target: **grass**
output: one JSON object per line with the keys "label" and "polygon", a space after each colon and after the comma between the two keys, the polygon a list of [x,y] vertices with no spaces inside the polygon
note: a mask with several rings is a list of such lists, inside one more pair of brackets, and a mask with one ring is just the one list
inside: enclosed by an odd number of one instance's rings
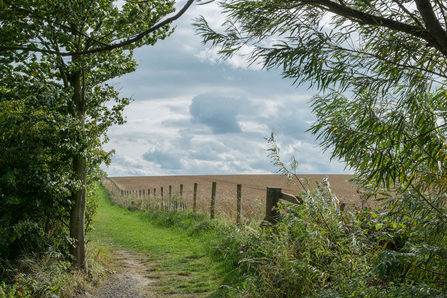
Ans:
{"label": "grass", "polygon": [[92,238],[97,242],[116,249],[125,249],[145,256],[147,268],[147,277],[158,280],[151,284],[151,289],[160,293],[201,293],[201,297],[223,297],[227,295],[225,290],[218,287],[226,277],[219,262],[212,260],[207,252],[207,245],[214,237],[211,228],[203,232],[197,232],[195,228],[185,229],[173,226],[167,227],[149,216],[144,212],[133,212],[121,207],[112,205],[105,190],[101,187],[97,193],[100,198],[96,220],[95,229],[92,233]]}

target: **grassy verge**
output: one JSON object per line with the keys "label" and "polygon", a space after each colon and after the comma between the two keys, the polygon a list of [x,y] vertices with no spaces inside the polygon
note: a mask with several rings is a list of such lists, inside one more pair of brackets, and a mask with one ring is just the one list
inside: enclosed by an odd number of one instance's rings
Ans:
{"label": "grassy verge", "polygon": [[214,239],[215,225],[199,215],[189,214],[184,214],[181,219],[173,214],[170,220],[168,215],[160,221],[158,216],[145,212],[134,212],[111,204],[104,188],[99,188],[98,193],[100,198],[96,219],[95,229],[92,233],[92,238],[97,242],[112,246],[116,249],[125,249],[146,255],[147,277],[158,280],[150,286],[156,291],[162,293],[196,293],[208,297],[226,297],[228,291],[219,287],[224,280],[226,275],[222,268],[222,264],[211,259],[206,246]]}

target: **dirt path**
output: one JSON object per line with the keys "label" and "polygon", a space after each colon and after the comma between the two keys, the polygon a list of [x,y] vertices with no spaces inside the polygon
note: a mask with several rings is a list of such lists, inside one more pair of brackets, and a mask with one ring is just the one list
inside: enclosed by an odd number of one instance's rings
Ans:
{"label": "dirt path", "polygon": [[168,298],[181,298],[200,297],[204,295],[198,293],[192,294],[176,294],[166,293],[162,294],[158,293],[154,290],[159,279],[149,278],[147,276],[151,268],[157,265],[157,262],[148,262],[144,256],[136,254],[123,250],[115,250],[118,267],[116,274],[106,276],[98,287],[88,290],[82,298]]}
{"label": "dirt path", "polygon": [[155,293],[150,291],[150,284],[156,280],[145,277],[147,268],[149,264],[145,264],[143,256],[130,253],[124,250],[116,250],[116,260],[119,265],[117,270],[117,274],[109,275],[102,280],[101,284],[96,288],[90,290],[85,294],[85,298],[99,297],[110,298],[126,297],[144,298],[148,297],[152,298],[159,297],[167,297],[158,295]]}

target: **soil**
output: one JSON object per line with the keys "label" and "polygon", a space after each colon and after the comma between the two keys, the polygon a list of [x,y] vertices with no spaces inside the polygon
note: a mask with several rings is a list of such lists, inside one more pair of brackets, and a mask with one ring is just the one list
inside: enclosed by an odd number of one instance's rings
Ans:
{"label": "soil", "polygon": [[[110,274],[101,280],[99,285],[93,288],[88,289],[82,294],[77,296],[77,298],[195,298],[204,297],[208,293],[160,293],[156,288],[160,286],[159,281],[164,277],[159,275],[165,272],[161,271],[156,279],[147,277],[151,267],[157,266],[157,262],[149,262],[144,255],[134,253],[124,250],[114,250],[115,259],[111,265],[116,270],[117,274]],[[169,274],[167,271],[165,274]]]}
{"label": "soil", "polygon": [[145,277],[146,268],[151,265],[145,264],[144,256],[133,254],[123,250],[115,250],[116,261],[118,262],[119,266],[117,274],[112,274],[103,279],[98,287],[90,290],[85,294],[84,298],[126,298],[128,297],[143,298],[167,297],[165,296],[161,296],[151,291],[150,284],[156,281]]}

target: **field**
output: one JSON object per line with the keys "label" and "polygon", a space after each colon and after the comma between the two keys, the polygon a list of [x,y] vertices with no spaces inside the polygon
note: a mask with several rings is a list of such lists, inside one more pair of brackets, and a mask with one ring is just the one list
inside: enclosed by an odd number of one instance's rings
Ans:
{"label": "field", "polygon": [[[130,177],[109,177],[120,189],[129,191],[136,190],[145,190],[146,197],[149,189],[151,198],[153,198],[154,190],[156,188],[156,196],[160,195],[161,187],[163,187],[164,197],[168,196],[169,185],[171,186],[173,196],[179,193],[180,189],[180,184],[183,184],[183,197],[187,204],[187,208],[192,209],[194,183],[198,183],[197,198],[197,208],[209,213],[212,183],[217,182],[216,199],[216,213],[222,216],[228,217],[232,219],[236,219],[236,188],[237,184],[242,184],[242,209],[244,218],[258,218],[264,215],[264,209],[266,193],[266,187],[279,187],[284,192],[292,194],[298,194],[298,189],[295,187],[287,188],[286,178],[276,175],[198,175],[196,176],[152,176]],[[344,202],[348,205],[361,205],[356,185],[346,181],[352,176],[348,175],[328,175],[331,188],[340,201]],[[311,180],[310,186],[314,187],[316,181],[320,181],[327,175],[297,175],[303,179],[307,177]]]}

